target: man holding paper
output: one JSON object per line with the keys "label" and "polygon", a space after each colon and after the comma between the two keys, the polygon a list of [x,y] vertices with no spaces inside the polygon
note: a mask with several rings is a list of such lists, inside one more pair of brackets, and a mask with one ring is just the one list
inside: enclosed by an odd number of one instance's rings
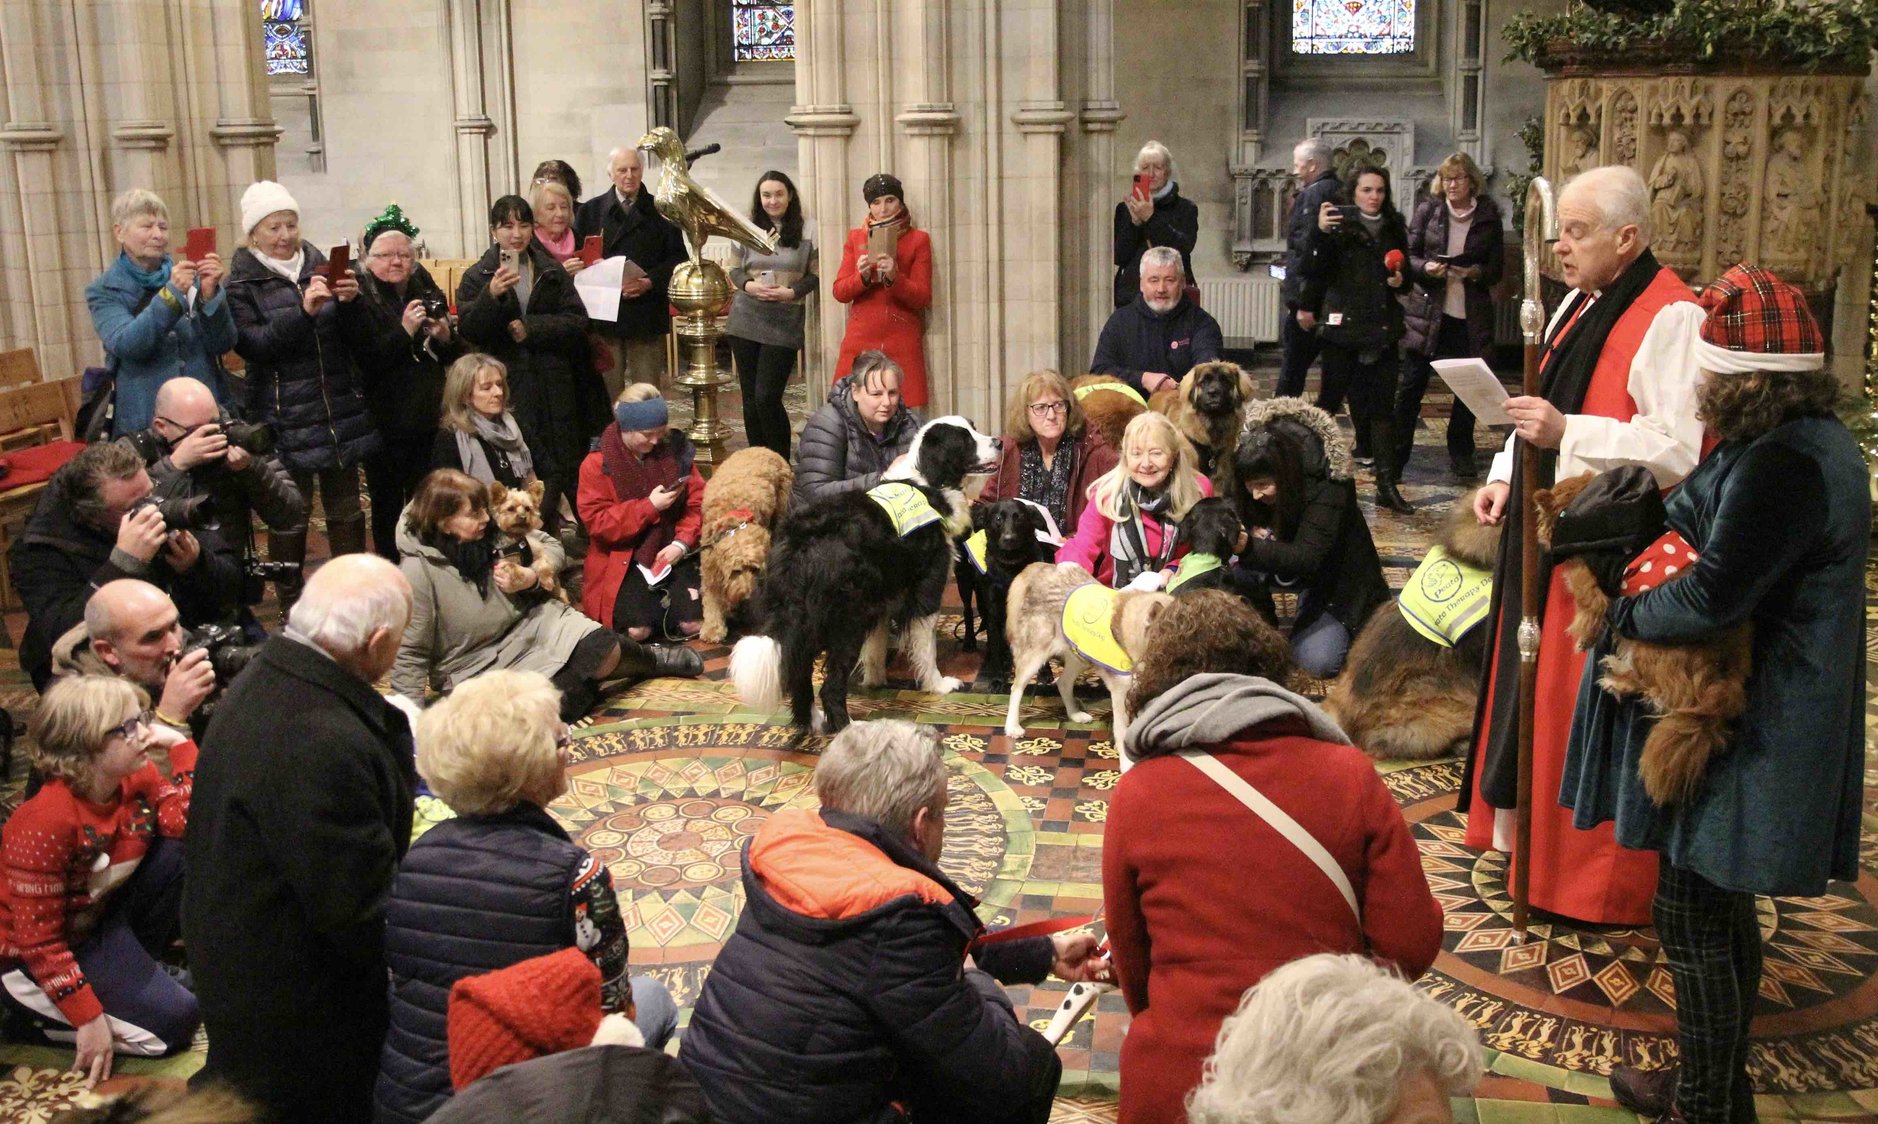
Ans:
{"label": "man holding paper", "polygon": [[[1650,196],[1640,176],[1630,167],[1612,166],[1589,170],[1568,183],[1559,200],[1560,236],[1555,249],[1571,292],[1546,329],[1542,364],[1543,396],[1510,398],[1504,405],[1516,434],[1541,449],[1539,485],[1628,464],[1642,464],[1664,488],[1679,482],[1699,460],[1704,429],[1696,414],[1697,363],[1692,348],[1703,313],[1688,287],[1650,254]],[[1575,608],[1561,576],[1542,558],[1538,578],[1546,586],[1536,684],[1530,898],[1536,908],[1592,923],[1643,925],[1650,921],[1657,866],[1654,855],[1618,847],[1609,824],[1588,832],[1573,829],[1571,813],[1558,804],[1564,754],[1585,660],[1566,630]],[[1480,523],[1504,527],[1493,592],[1494,648],[1485,671],[1462,807],[1469,812],[1468,845],[1511,850],[1517,784],[1517,693],[1522,515],[1508,498],[1522,489],[1511,437],[1474,501]]]}
{"label": "man holding paper", "polygon": [[682,233],[656,211],[651,192],[643,185],[644,171],[640,152],[630,145],[611,150],[608,167],[612,188],[578,206],[573,229],[578,239],[601,236],[603,259],[624,258],[616,316],[596,316],[589,321],[593,332],[609,344],[611,367],[604,373],[608,400],[615,401],[628,381],[648,382],[667,389],[671,377],[666,369],[666,337],[670,331],[668,288],[673,269],[688,256]]}

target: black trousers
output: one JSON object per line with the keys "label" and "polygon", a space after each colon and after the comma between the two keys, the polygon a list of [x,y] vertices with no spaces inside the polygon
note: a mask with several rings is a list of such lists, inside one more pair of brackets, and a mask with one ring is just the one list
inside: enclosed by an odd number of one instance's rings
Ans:
{"label": "black trousers", "polygon": [[1658,887],[1653,904],[1653,917],[1675,986],[1680,1067],[1675,1103],[1690,1124],[1740,1124],[1756,1120],[1751,1083],[1746,1070],[1750,1026],[1762,971],[1762,947],[1753,894],[1721,889],[1695,872],[1674,866],[1665,855],[1661,860]]}
{"label": "black trousers", "polygon": [[1283,354],[1280,376],[1275,393],[1279,396],[1301,397],[1304,391],[1309,368],[1319,355],[1321,344],[1316,334],[1299,327],[1295,310],[1286,310],[1281,326],[1281,343]]}
{"label": "black trousers", "polygon": [[[1341,409],[1347,394],[1357,447],[1368,448],[1375,423],[1391,421],[1400,363],[1394,346],[1382,349],[1372,361],[1364,362],[1358,352],[1330,340],[1322,342],[1322,383],[1316,405],[1334,417]],[[1370,452],[1377,455],[1385,451],[1371,448]]]}
{"label": "black trousers", "polygon": [[[1416,354],[1404,354],[1401,379],[1394,406],[1396,422],[1397,462],[1398,469],[1406,467],[1413,448],[1413,432],[1427,388],[1434,374],[1430,359]],[[1475,416],[1457,396],[1453,401],[1446,432],[1446,446],[1451,459],[1472,456],[1475,451]],[[1465,320],[1444,315],[1441,320],[1434,358],[1464,358],[1472,355]]]}
{"label": "black trousers", "polygon": [[741,387],[746,434],[749,446],[768,448],[788,460],[790,456],[791,430],[783,400],[785,388],[796,367],[797,349],[760,343],[731,335],[728,340]]}
{"label": "black trousers", "polygon": [[381,450],[364,460],[365,481],[371,500],[371,523],[374,551],[396,564],[400,557],[395,543],[396,521],[424,477],[432,469],[431,458],[435,433],[416,436],[381,430],[384,436]]}

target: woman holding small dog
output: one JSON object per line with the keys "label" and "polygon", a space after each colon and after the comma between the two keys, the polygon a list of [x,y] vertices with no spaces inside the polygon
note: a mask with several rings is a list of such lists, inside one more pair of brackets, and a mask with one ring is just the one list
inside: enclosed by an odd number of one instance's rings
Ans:
{"label": "woman holding small dog", "polygon": [[599,683],[615,675],[697,675],[703,662],[690,650],[653,648],[613,633],[560,601],[540,595],[527,596],[540,580],[528,560],[545,561],[558,570],[565,554],[558,540],[538,530],[526,536],[522,558],[497,553],[486,486],[461,472],[440,468],[425,478],[399,523],[400,569],[412,586],[412,612],[392,672],[392,689],[421,704],[433,683],[446,691],[492,667],[536,671],[548,676],[562,694],[561,715],[565,722],[584,716],[599,699]]}
{"label": "woman holding small dog", "polygon": [[695,637],[701,625],[700,570],[697,548],[702,525],[703,479],[695,466],[695,449],[683,432],[669,427],[668,407],[655,384],[627,385],[614,409],[615,419],[601,434],[599,446],[580,466],[579,509],[590,536],[583,572],[582,608],[591,617],[636,640]]}
{"label": "woman holding small dog", "polygon": [[1300,593],[1291,632],[1291,657],[1306,673],[1319,678],[1334,676],[1342,666],[1353,639],[1374,610],[1391,599],[1371,533],[1357,502],[1348,446],[1332,417],[1296,398],[1277,398],[1253,404],[1235,456],[1235,471],[1243,492],[1238,498],[1242,521],[1248,529],[1234,569],[1238,587],[1257,591],[1253,601],[1269,621],[1275,619],[1270,590],[1275,583]]}
{"label": "woman holding small dog", "polygon": [[1119,463],[1092,485],[1073,536],[1057,551],[1058,564],[1075,563],[1112,588],[1162,589],[1185,548],[1177,534],[1179,522],[1198,499],[1212,495],[1211,482],[1194,468],[1192,447],[1164,415],[1151,412],[1138,415],[1125,429]]}
{"label": "woman holding small dog", "polygon": [[799,444],[792,499],[795,505],[850,491],[865,491],[880,483],[886,471],[906,456],[922,423],[918,415],[907,407],[902,398],[903,373],[899,365],[883,351],[868,350],[855,357],[851,373],[836,382],[825,403],[806,421]]}
{"label": "woman holding small dog", "polygon": [[[1176,599],[1149,628],[1128,700],[1133,720],[1122,749],[1134,763],[1114,791],[1102,847],[1104,903],[1115,974],[1133,1018],[1121,1051],[1121,1121],[1132,1124],[1185,1122],[1184,1100],[1198,1083],[1223,1021],[1237,1009],[1242,993],[1279,966],[1313,953],[1340,952],[1371,956],[1413,978],[1427,970],[1441,948],[1442,915],[1422,872],[1420,854],[1401,811],[1371,762],[1317,705],[1285,688],[1287,641],[1230,593],[1202,590]],[[1224,779],[1252,785],[1321,848],[1324,867],[1227,787]]]}
{"label": "woman holding small dog", "polygon": [[1053,369],[1040,369],[1027,375],[1012,398],[1007,414],[998,467],[975,501],[978,505],[1019,498],[1043,506],[1061,531],[1077,528],[1094,483],[1114,469],[1119,458],[1115,450],[1086,422],[1081,405],[1065,379]]}

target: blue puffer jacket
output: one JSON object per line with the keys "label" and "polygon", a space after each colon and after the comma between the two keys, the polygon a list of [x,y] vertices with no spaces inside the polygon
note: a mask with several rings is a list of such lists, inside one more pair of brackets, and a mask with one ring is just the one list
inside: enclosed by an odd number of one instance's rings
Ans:
{"label": "blue puffer jacket", "polygon": [[87,286],[85,293],[94,328],[108,355],[117,359],[114,436],[140,432],[152,424],[156,392],[162,383],[177,377],[193,377],[211,388],[218,402],[226,402],[228,389],[219,361],[220,355],[236,346],[236,330],[224,288],[195,308],[179,298],[175,302],[151,296],[137,279],[130,259],[121,253],[112,266]]}
{"label": "blue puffer jacket", "polygon": [[418,1122],[433,1114],[451,1095],[447,1034],[448,997],[454,982],[577,945],[569,890],[588,855],[541,807],[524,805],[498,815],[460,817],[435,826],[414,843],[401,864],[387,908],[386,954],[390,973],[390,1018],[375,1095],[377,1121]]}
{"label": "blue puffer jacket", "polygon": [[962,970],[968,944],[981,930],[972,900],[931,862],[869,818],[825,809],[781,811],[764,824],[744,852],[745,910],[707,978],[679,1053],[720,1124],[886,1124],[904,1119],[903,1105],[915,1120],[953,1120],[987,1124],[1031,1124],[1047,1120],[1062,1066],[1049,1042],[1017,1020],[1010,1001],[995,981],[1040,983],[1054,956],[1048,936],[984,945],[973,952],[980,970]]}
{"label": "blue puffer jacket", "polygon": [[303,313],[302,294],[312,274],[326,259],[315,247],[303,243],[304,258],[298,284],[291,283],[261,263],[252,250],[244,247],[235,253],[228,281],[229,301],[238,333],[235,349],[247,363],[248,417],[274,427],[279,459],[291,471],[313,471],[355,465],[381,445],[363,397],[360,377],[351,357],[352,348],[365,346],[368,329],[362,300],[327,302],[313,318]]}

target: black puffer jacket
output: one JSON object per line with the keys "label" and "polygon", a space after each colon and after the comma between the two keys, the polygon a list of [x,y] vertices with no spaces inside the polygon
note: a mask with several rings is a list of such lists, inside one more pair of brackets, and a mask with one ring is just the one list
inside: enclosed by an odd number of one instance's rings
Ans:
{"label": "black puffer jacket", "polygon": [[933,864],[871,819],[825,809],[785,811],[769,819],[745,848],[742,877],[748,903],[703,987],[680,1054],[720,1124],[886,1124],[903,1119],[895,1102],[907,1105],[914,1120],[972,1121],[976,1124],[1025,1124],[1046,1119],[1062,1066],[1048,1042],[1017,1019],[996,981],[1040,983],[1054,955],[1047,936],[1013,940],[977,949],[978,971],[961,971],[969,942],[981,931],[972,900]]}
{"label": "black puffer jacket", "polygon": [[[1408,227],[1408,276],[1434,298],[1422,306],[1420,316],[1405,302],[1405,349],[1416,354],[1431,355],[1439,334],[1448,281],[1427,275],[1427,267],[1447,255],[1450,214],[1445,199],[1423,199]],[[1482,267],[1481,277],[1463,284],[1470,356],[1484,357],[1492,353],[1494,326],[1492,291],[1504,273],[1504,235],[1500,210],[1490,197],[1478,196],[1461,255],[1448,260],[1453,265]]]}
{"label": "black puffer jacket", "polygon": [[447,303],[447,297],[422,265],[415,265],[402,293],[366,272],[360,276],[363,323],[361,343],[353,355],[361,374],[366,402],[381,436],[429,441],[439,425],[445,374],[449,365],[466,350],[459,333],[454,332],[447,342],[430,338],[422,328],[414,337],[402,327],[404,309],[412,299]]}
{"label": "black puffer jacket", "polygon": [[1304,303],[1304,273],[1322,204],[1331,200],[1341,192],[1342,185],[1334,173],[1327,173],[1301,187],[1288,213],[1286,228],[1287,247],[1286,258],[1287,275],[1281,283],[1281,296],[1288,309],[1304,308],[1315,312],[1315,306]]}
{"label": "black puffer jacket", "polygon": [[304,259],[297,284],[266,268],[249,247],[236,250],[226,285],[230,308],[237,327],[236,350],[246,362],[249,419],[268,423],[276,433],[278,458],[291,471],[316,471],[355,464],[380,447],[380,440],[365,403],[351,352],[365,340],[362,297],[348,302],[329,300],[313,318],[304,313],[301,298],[313,272],[325,264],[324,254],[303,242]]}
{"label": "black puffer jacket", "polygon": [[[496,297],[489,294],[489,284],[500,264],[500,247],[492,245],[477,263],[464,272],[457,295],[461,332],[467,342],[501,360],[508,368],[510,407],[533,455],[537,477],[573,479],[595,436],[612,419],[603,381],[592,369],[584,308],[570,275],[535,241],[527,249],[535,275],[526,310],[521,306],[517,288]],[[509,324],[517,319],[526,326],[526,338],[519,345],[509,333]]]}
{"label": "black puffer jacket", "polygon": [[1119,308],[1132,302],[1139,293],[1139,268],[1141,255],[1150,247],[1173,247],[1181,253],[1187,284],[1195,284],[1191,256],[1197,241],[1199,218],[1197,204],[1181,196],[1176,182],[1165,196],[1155,199],[1153,212],[1143,224],[1135,225],[1125,203],[1117,203],[1114,220],[1114,260],[1117,270],[1114,280],[1114,304]]}
{"label": "black puffer jacket", "polygon": [[1372,236],[1361,220],[1345,220],[1331,233],[1313,225],[1312,251],[1305,263],[1301,307],[1318,309],[1318,334],[1323,340],[1356,352],[1392,349],[1403,333],[1403,316],[1396,289],[1389,287],[1385,257],[1390,250],[1407,252],[1407,233],[1399,213],[1385,206],[1378,235]]}
{"label": "black puffer jacket", "polygon": [[1267,575],[1284,581],[1300,594],[1300,607],[1292,632],[1299,633],[1327,611],[1354,637],[1376,607],[1391,599],[1374,542],[1357,502],[1349,447],[1336,424],[1325,412],[1297,398],[1280,397],[1251,404],[1240,441],[1259,429],[1269,427],[1281,430],[1303,450],[1304,498],[1298,525],[1287,539],[1252,537],[1234,567],[1235,584],[1244,589],[1263,586]]}
{"label": "black puffer jacket", "polygon": [[518,1121],[563,1124],[710,1124],[711,1118],[698,1087],[679,1062],[656,1050],[618,1045],[604,1045],[579,1048],[503,1067],[467,1086],[430,1119],[436,1124],[514,1124]]}
{"label": "black puffer jacket", "polygon": [[542,808],[526,804],[501,815],[459,817],[435,826],[416,842],[402,860],[386,911],[386,956],[390,971],[390,1025],[375,1093],[377,1121],[417,1122],[430,1117],[451,1095],[447,1027],[449,991],[457,981],[576,946],[575,918],[571,914],[570,890],[588,856]]}
{"label": "black puffer jacket", "polygon": [[799,441],[793,496],[794,504],[845,492],[865,490],[879,483],[884,472],[895,458],[909,449],[922,422],[918,415],[902,404],[876,439],[858,417],[853,401],[851,377],[845,375],[832,386],[825,404],[807,420]]}

